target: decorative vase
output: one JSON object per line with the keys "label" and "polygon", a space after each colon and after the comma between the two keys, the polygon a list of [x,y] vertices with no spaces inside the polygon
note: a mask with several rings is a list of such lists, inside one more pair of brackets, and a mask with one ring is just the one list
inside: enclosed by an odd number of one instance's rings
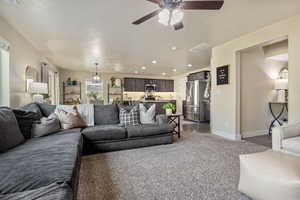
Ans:
{"label": "decorative vase", "polygon": [[172,115],[172,109],[166,109],[166,115]]}

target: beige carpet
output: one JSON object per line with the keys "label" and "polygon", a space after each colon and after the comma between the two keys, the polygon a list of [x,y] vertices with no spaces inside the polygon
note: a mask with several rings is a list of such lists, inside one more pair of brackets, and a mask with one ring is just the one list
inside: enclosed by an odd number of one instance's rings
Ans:
{"label": "beige carpet", "polygon": [[250,200],[245,196],[240,194],[237,190],[239,175],[239,155],[247,153],[265,151],[266,147],[247,142],[239,142],[229,141],[210,134],[201,134],[195,132],[191,133],[185,133],[184,138],[171,145],[166,145],[101,154],[83,157],[80,177],[79,196],[79,200],[188,200]]}

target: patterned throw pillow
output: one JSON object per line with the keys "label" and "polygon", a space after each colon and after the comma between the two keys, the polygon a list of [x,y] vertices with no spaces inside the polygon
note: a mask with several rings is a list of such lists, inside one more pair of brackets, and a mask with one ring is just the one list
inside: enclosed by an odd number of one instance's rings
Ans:
{"label": "patterned throw pillow", "polygon": [[120,124],[126,126],[134,126],[139,125],[139,111],[138,106],[134,106],[131,110],[127,110],[126,108],[120,107],[120,113],[119,111],[120,120]]}

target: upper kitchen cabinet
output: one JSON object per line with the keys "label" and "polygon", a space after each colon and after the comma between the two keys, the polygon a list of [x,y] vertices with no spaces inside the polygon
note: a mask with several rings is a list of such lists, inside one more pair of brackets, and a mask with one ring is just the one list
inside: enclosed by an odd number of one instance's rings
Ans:
{"label": "upper kitchen cabinet", "polygon": [[127,92],[144,92],[145,90],[145,85],[148,84],[155,84],[157,89],[157,92],[174,92],[174,80],[169,80],[155,79],[151,79],[133,78],[124,78],[124,91]]}
{"label": "upper kitchen cabinet", "polygon": [[124,78],[124,91],[133,92],[136,90],[135,86],[136,82],[135,84],[135,79],[131,78]]}
{"label": "upper kitchen cabinet", "polygon": [[142,79],[139,78],[135,79],[135,91],[138,92],[144,92],[145,90],[145,79]]}
{"label": "upper kitchen cabinet", "polygon": [[172,80],[157,80],[157,86],[158,92],[174,92],[174,81]]}
{"label": "upper kitchen cabinet", "polygon": [[190,74],[188,77],[188,81],[200,80],[203,81],[207,80],[209,75],[210,71],[201,71],[203,72],[198,72]]}
{"label": "upper kitchen cabinet", "polygon": [[166,81],[165,85],[166,84],[165,88],[166,92],[174,92],[174,80],[166,80]]}

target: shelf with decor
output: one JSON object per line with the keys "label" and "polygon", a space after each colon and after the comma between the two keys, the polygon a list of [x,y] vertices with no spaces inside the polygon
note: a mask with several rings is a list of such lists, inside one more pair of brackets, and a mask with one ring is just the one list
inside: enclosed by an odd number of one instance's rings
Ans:
{"label": "shelf with decor", "polygon": [[81,82],[77,81],[73,81],[72,84],[71,84],[67,82],[63,82],[63,104],[68,105],[73,105],[80,104],[81,102]]}
{"label": "shelf with decor", "polygon": [[123,102],[123,90],[124,92],[123,81],[121,79],[117,79],[113,77],[112,77],[109,84],[108,85],[108,91],[107,95],[108,99],[108,103],[117,104],[119,104]]}

